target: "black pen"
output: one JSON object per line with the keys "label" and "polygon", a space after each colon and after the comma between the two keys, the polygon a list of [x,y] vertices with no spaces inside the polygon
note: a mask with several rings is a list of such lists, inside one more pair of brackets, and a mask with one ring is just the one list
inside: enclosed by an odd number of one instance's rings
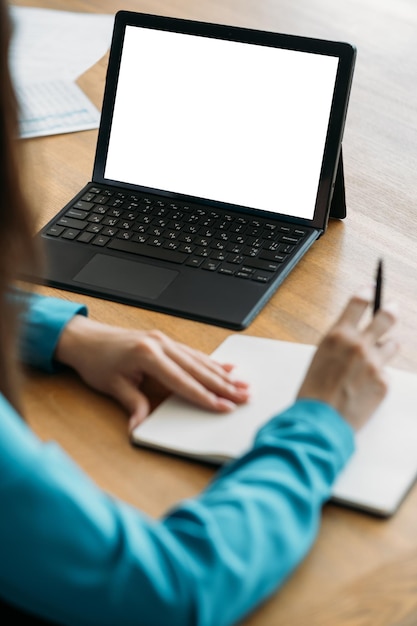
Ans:
{"label": "black pen", "polygon": [[373,311],[374,316],[380,308],[381,304],[382,289],[383,279],[383,262],[381,258],[378,263],[376,278],[375,295],[374,300]]}

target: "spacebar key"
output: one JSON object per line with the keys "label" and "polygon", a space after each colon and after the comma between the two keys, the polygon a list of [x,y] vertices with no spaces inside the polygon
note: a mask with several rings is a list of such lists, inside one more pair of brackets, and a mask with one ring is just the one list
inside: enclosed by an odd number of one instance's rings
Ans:
{"label": "spacebar key", "polygon": [[187,259],[189,255],[184,253],[153,246],[149,246],[142,244],[129,241],[114,239],[107,246],[107,248],[133,254],[171,262],[179,264],[183,263]]}

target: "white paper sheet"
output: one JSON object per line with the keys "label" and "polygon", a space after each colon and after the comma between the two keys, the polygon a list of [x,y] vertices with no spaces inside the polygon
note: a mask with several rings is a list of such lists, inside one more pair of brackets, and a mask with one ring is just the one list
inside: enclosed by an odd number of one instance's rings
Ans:
{"label": "white paper sheet", "polygon": [[65,133],[97,128],[100,120],[100,113],[81,90],[76,83],[69,81],[57,81],[39,82],[20,86],[16,89],[21,108],[20,125],[20,138],[27,138],[54,134]]}
{"label": "white paper sheet", "polygon": [[110,46],[114,16],[11,6],[11,14],[14,26],[14,33],[10,51],[10,67],[15,80],[25,83],[59,79],[76,79],[103,56]]}
{"label": "white paper sheet", "polygon": [[114,16],[11,6],[10,8],[14,29],[9,58],[11,72],[21,105],[21,137],[30,137],[82,130],[99,127],[100,114],[74,82],[83,73],[103,56],[110,46]]}

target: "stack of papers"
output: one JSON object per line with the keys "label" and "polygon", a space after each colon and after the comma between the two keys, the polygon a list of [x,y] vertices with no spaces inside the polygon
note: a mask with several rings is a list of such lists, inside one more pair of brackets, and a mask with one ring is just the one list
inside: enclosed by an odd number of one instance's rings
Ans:
{"label": "stack of papers", "polygon": [[17,96],[20,103],[20,138],[26,138],[98,128],[100,118],[100,113],[82,91],[75,82],[61,80],[32,83],[25,85],[17,85],[16,90]]}
{"label": "stack of papers", "polygon": [[74,81],[105,54],[110,45],[114,19],[113,15],[101,15],[11,6],[10,10],[14,28],[14,34],[10,51],[10,68],[20,106],[20,137],[32,137],[97,128],[100,120],[100,113]]}

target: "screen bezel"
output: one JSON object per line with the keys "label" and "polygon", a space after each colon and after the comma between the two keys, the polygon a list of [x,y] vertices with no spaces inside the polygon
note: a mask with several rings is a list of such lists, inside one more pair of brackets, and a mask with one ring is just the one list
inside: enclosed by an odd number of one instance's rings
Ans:
{"label": "screen bezel", "polygon": [[126,26],[134,26],[246,43],[337,57],[339,59],[334,92],[317,193],[314,214],[312,220],[293,217],[220,202],[213,200],[153,189],[144,186],[122,183],[123,188],[149,194],[156,193],[172,199],[224,208],[230,211],[242,211],[313,227],[324,230],[327,224],[341,151],[341,146],[357,50],[350,43],[325,40],[210,23],[124,11],[120,11],[116,14],[110,52],[93,173],[93,183],[120,186],[121,182],[108,179],[104,177],[122,51]]}

